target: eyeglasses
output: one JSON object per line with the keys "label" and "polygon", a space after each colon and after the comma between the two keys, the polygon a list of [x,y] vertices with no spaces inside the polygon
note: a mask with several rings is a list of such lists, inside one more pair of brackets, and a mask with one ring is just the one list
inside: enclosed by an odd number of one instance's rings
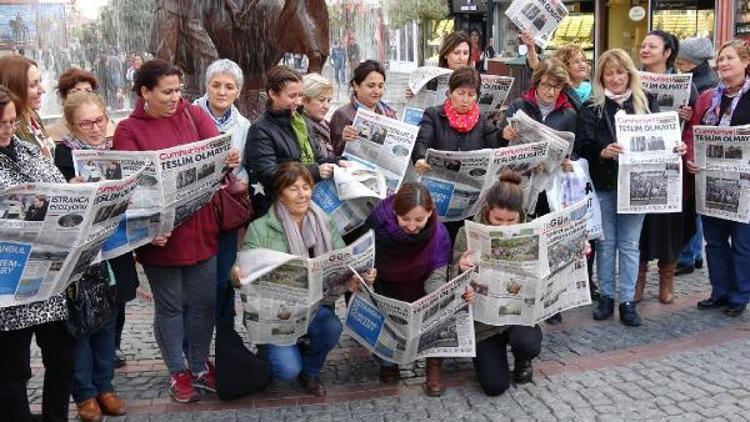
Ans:
{"label": "eyeglasses", "polygon": [[15,121],[13,122],[0,122],[0,130],[7,129],[11,129],[9,130],[15,131],[20,124],[20,121]]}
{"label": "eyeglasses", "polygon": [[78,126],[83,130],[90,131],[94,129],[94,125],[98,126],[101,130],[105,128],[109,120],[108,116],[106,114],[99,117],[94,120],[85,120],[74,124]]}
{"label": "eyeglasses", "polygon": [[562,89],[562,85],[553,85],[546,82],[542,82],[539,84],[539,88],[541,89],[550,90],[558,90]]}

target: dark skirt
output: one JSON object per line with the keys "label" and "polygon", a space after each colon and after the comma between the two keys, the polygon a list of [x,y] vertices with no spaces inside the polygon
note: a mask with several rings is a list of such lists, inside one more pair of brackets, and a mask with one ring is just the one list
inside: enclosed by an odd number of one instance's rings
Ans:
{"label": "dark skirt", "polygon": [[680,254],[687,243],[694,235],[696,231],[695,222],[695,204],[693,200],[683,201],[683,212],[679,213],[659,214],[647,214],[644,220],[640,240],[640,251],[641,261],[649,261],[657,259],[666,262],[676,262]]}

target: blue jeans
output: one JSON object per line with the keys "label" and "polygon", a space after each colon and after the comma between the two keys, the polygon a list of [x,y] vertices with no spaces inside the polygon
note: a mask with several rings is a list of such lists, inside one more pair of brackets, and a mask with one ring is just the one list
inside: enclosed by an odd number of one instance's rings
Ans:
{"label": "blue jeans", "polygon": [[341,64],[334,67],[335,80],[337,84],[346,84],[345,73],[345,65],[346,64],[342,63]]}
{"label": "blue jeans", "polygon": [[694,265],[698,261],[703,261],[703,232],[700,215],[696,215],[696,233],[688,242],[681,253],[678,259],[678,266],[685,266],[685,267]]}
{"label": "blue jeans", "polygon": [[273,376],[280,379],[289,380],[295,379],[301,373],[308,378],[314,378],[318,377],[328,354],[337,344],[342,331],[342,325],[332,308],[321,306],[308,328],[308,333],[310,340],[309,348],[301,352],[297,345],[284,346],[270,345],[261,346],[271,366]]}
{"label": "blue jeans", "polygon": [[750,224],[741,223],[706,216],[702,216],[703,229],[706,241],[706,256],[712,290],[711,297],[717,299],[726,299],[732,305],[746,305],[750,300]]}
{"label": "blue jeans", "polygon": [[238,230],[228,232],[222,231],[219,236],[219,244],[217,258],[217,278],[216,301],[216,322],[224,320],[234,326],[234,301],[235,297],[234,293],[234,289],[230,282],[229,277],[230,271],[236,260],[237,256],[237,240]]}
{"label": "blue jeans", "polygon": [[596,258],[598,279],[601,295],[611,298],[615,298],[615,270],[616,254],[619,254],[620,303],[634,301],[636,282],[640,256],[639,245],[641,230],[645,214],[617,214],[617,192],[601,191],[597,193],[599,199],[602,218],[602,224],[604,239],[598,241]]}
{"label": "blue jeans", "polygon": [[117,316],[113,314],[113,318],[102,327],[90,335],[76,339],[74,383],[72,393],[75,402],[79,403],[105,393],[115,391],[112,383],[114,375],[115,331]]}

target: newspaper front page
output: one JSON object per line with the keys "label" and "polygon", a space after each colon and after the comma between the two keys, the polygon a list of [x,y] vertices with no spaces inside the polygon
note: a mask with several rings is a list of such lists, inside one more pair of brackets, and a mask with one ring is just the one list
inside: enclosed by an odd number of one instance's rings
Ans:
{"label": "newspaper front page", "polygon": [[241,299],[244,309],[243,318],[250,340],[257,344],[294,345],[298,338],[306,334],[310,323],[322,302],[332,302],[346,291],[346,282],[353,274],[352,269],[363,273],[374,267],[374,233],[370,231],[348,246],[311,259],[260,248],[242,251],[237,255],[242,276]]}
{"label": "newspaper front page", "polygon": [[688,105],[690,97],[692,81],[692,74],[661,74],[639,71],[644,90],[656,96],[659,110],[663,112],[668,111],[676,111],[681,106]]}
{"label": "newspaper front page", "polygon": [[699,214],[744,223],[750,223],[750,125],[732,127],[700,126],[694,127],[695,162],[702,170],[696,176],[696,209]]}
{"label": "newspaper front page", "polygon": [[475,320],[490,325],[522,325],[531,326],[561,311],[591,303],[584,249],[586,240],[586,218],[587,200],[585,199],[567,208],[541,217],[529,223],[506,226],[486,226],[467,219],[465,227],[468,241],[468,251],[473,251],[477,277],[473,284],[475,292],[474,313]]}
{"label": "newspaper front page", "polygon": [[510,6],[506,9],[505,14],[510,20],[518,26],[521,31],[528,30],[533,34],[535,43],[544,49],[548,45],[553,34],[563,19],[568,16],[569,12],[561,0],[513,0]]}
{"label": "newspaper front page", "polygon": [[0,194],[0,275],[0,308],[44,300],[52,296],[63,292],[67,285],[79,279],[88,266],[98,260],[103,243],[117,227],[142,176],[143,171],[137,171],[123,180],[75,184],[32,183],[10,187]]}
{"label": "newspaper front page", "polygon": [[475,275],[471,273],[464,273],[447,283],[434,292],[412,303],[403,302],[376,293],[362,281],[360,285],[360,291],[351,297],[345,320],[345,329],[348,334],[380,358],[402,365],[426,357],[475,357],[476,350],[472,308],[463,300],[463,294]]}
{"label": "newspaper front page", "polygon": [[558,171],[553,178],[550,186],[546,192],[548,203],[551,211],[558,211],[568,207],[576,203],[584,198],[587,198],[588,204],[586,216],[587,222],[587,233],[589,239],[598,239],[604,237],[603,232],[600,206],[595,189],[590,177],[589,170],[588,161],[582,157],[577,160],[572,162],[573,172]]}
{"label": "newspaper front page", "polygon": [[481,87],[480,96],[478,100],[478,105],[481,113],[487,118],[491,118],[500,111],[506,101],[514,82],[514,78],[509,76],[489,75],[483,74],[481,77]]}
{"label": "newspaper front page", "polygon": [[618,207],[617,212],[627,214],[663,213],[682,212],[682,186],[683,172],[682,159],[677,151],[682,142],[679,118],[676,112],[666,112],[643,115],[633,115],[620,111],[615,116],[617,142],[623,147],[624,151],[618,158]]}
{"label": "newspaper front page", "polygon": [[102,252],[104,259],[113,258],[150,242],[157,235],[170,231],[181,224],[207,203],[218,189],[226,172],[225,161],[231,147],[231,133],[204,140],[157,151],[112,151],[78,150],[72,152],[76,174],[89,181],[93,178],[112,180],[126,177],[145,166],[144,174],[131,204],[116,231],[105,243]]}

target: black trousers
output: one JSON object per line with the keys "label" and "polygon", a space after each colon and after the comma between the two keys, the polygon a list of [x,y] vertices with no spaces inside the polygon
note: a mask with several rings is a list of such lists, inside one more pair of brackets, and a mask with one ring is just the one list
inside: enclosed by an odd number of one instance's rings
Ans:
{"label": "black trousers", "polygon": [[501,333],[476,343],[476,356],[473,361],[481,389],[489,396],[499,396],[509,388],[511,376],[508,362],[507,347],[509,345],[516,362],[523,360],[531,360],[539,355],[541,351],[542,332],[540,327],[537,325],[533,327],[523,326],[511,326]]}
{"label": "black trousers", "polygon": [[31,420],[27,391],[27,382],[31,378],[30,357],[30,348],[32,335],[36,335],[36,341],[42,352],[42,358],[45,369],[42,406],[43,418],[45,422],[67,421],[70,396],[73,384],[75,357],[75,339],[66,332],[64,322],[59,321],[39,325],[20,330],[0,332],[0,421],[26,422]]}

